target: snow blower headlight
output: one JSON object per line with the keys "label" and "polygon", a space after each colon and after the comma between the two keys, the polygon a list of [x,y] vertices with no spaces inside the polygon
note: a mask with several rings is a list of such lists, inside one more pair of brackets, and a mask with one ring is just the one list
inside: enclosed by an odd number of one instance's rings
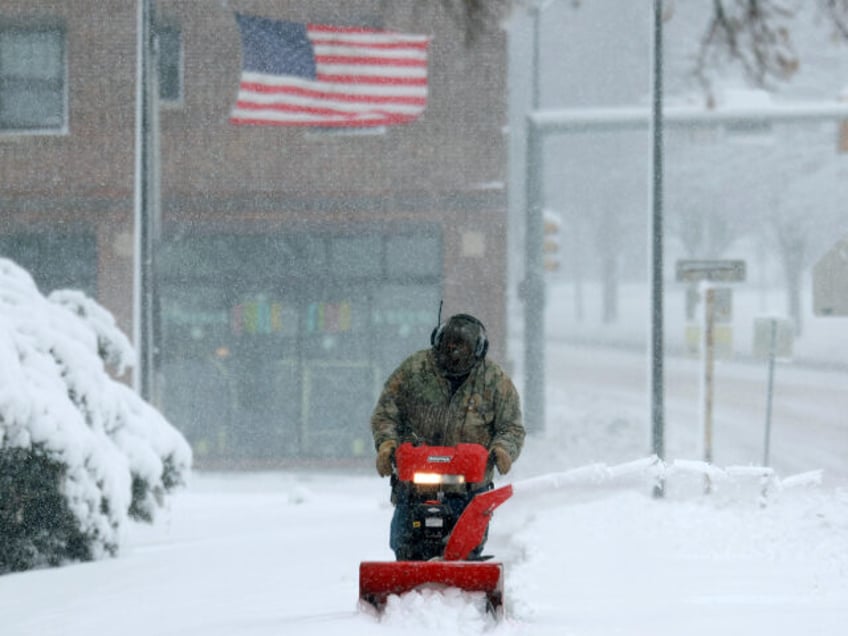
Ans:
{"label": "snow blower headlight", "polygon": [[413,483],[420,485],[460,485],[465,483],[465,476],[463,475],[441,474],[437,473],[417,472],[413,476]]}

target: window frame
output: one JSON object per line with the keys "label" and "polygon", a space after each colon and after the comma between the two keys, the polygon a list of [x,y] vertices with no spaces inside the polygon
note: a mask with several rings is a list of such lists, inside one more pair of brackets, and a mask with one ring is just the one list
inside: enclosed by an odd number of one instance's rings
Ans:
{"label": "window frame", "polygon": [[[69,81],[68,58],[68,33],[64,25],[55,23],[31,24],[0,23],[0,40],[6,34],[17,34],[32,35],[42,33],[54,33],[58,36],[59,52],[59,77],[54,79],[20,78],[24,82],[30,80],[37,81],[43,84],[60,83],[51,93],[57,95],[61,103],[60,121],[58,125],[16,125],[7,121],[0,110],[0,135],[4,136],[21,135],[66,135],[69,131]],[[4,92],[9,90],[6,86],[7,82],[14,82],[16,78],[9,78],[3,71],[2,59],[0,61],[0,103],[4,98]]]}
{"label": "window frame", "polygon": [[[184,103],[185,94],[184,51],[184,40],[182,27],[173,22],[167,21],[156,24],[154,31],[156,39],[157,75],[157,93],[160,106],[167,107],[181,107]],[[167,32],[175,34],[176,40],[176,59],[172,65],[176,67],[177,96],[166,98],[162,96],[163,59],[160,35]]]}

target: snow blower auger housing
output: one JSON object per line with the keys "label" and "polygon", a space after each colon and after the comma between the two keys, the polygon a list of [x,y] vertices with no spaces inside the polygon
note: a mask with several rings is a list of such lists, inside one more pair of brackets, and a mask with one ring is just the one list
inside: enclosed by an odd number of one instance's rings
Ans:
{"label": "snow blower auger housing", "polygon": [[[496,614],[501,612],[503,600],[503,567],[501,563],[487,560],[475,553],[483,542],[493,510],[512,495],[512,486],[506,486],[492,490],[484,488],[489,459],[488,449],[478,444],[461,444],[451,447],[404,444],[400,445],[395,454],[395,492],[409,503],[408,547],[398,551],[398,560],[393,562],[360,562],[360,599],[381,611],[389,595],[398,595],[422,587],[455,587],[464,591],[485,593],[489,609]],[[457,517],[450,498],[462,497],[464,508]]]}

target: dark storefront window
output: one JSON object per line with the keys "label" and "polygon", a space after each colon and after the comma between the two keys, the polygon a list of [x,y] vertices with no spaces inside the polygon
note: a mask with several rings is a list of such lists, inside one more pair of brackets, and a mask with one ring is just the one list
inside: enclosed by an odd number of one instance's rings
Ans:
{"label": "dark storefront window", "polygon": [[440,277],[442,264],[441,253],[441,243],[438,237],[432,236],[420,237],[405,235],[386,238],[386,258],[388,275],[392,278]]}
{"label": "dark storefront window", "polygon": [[381,274],[382,266],[380,255],[382,251],[381,237],[368,236],[366,237],[342,237],[331,239],[329,243],[330,266],[333,275],[342,278],[377,277]]}
{"label": "dark storefront window", "polygon": [[[429,227],[397,233],[388,232],[351,235],[304,233],[281,236],[230,236],[196,237],[167,241],[159,260],[161,289],[163,398],[165,414],[186,432],[201,462],[205,459],[244,460],[271,459],[288,456],[348,457],[367,453],[369,442],[368,419],[384,379],[406,354],[425,346],[436,321],[441,290],[441,241],[436,231]],[[412,255],[418,265],[410,266],[403,255]]]}
{"label": "dark storefront window", "polygon": [[57,289],[79,289],[94,298],[97,293],[97,246],[95,233],[28,232],[0,236],[0,255],[14,261],[30,273],[39,289],[44,294]]}

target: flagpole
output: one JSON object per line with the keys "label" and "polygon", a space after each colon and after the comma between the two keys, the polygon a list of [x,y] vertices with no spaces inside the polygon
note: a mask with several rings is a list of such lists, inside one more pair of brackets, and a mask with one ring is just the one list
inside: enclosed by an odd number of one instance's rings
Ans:
{"label": "flagpole", "polygon": [[159,217],[158,89],[154,34],[154,0],[139,0],[137,32],[136,126],[135,197],[135,241],[133,305],[133,337],[138,358],[134,375],[134,387],[144,400],[151,401],[155,398],[155,315],[155,268],[154,259]]}

